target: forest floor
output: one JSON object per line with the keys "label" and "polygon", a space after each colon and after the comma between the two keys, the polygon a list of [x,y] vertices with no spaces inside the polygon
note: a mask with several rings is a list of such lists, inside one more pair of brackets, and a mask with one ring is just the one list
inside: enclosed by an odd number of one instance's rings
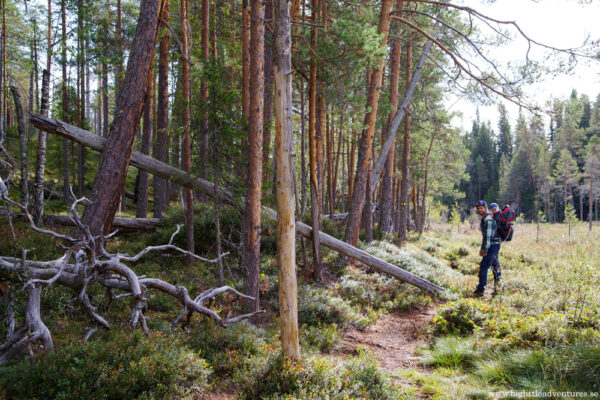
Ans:
{"label": "forest floor", "polygon": [[[400,384],[412,384],[411,380],[404,376],[393,373],[401,370],[412,369],[424,373],[432,370],[422,364],[423,357],[419,356],[417,350],[431,344],[431,338],[426,329],[430,326],[438,308],[438,303],[426,306],[416,307],[403,311],[384,315],[373,324],[364,330],[353,328],[346,330],[343,335],[343,340],[339,349],[332,356],[345,360],[350,356],[355,355],[360,347],[368,348],[376,358],[380,368],[387,372],[392,373],[395,381]],[[232,388],[224,391],[220,389],[203,395],[202,400],[225,400],[234,399],[236,394]],[[426,398],[431,396],[418,396]]]}
{"label": "forest floor", "polygon": [[[237,324],[225,329],[204,318],[196,317],[186,332],[172,330],[171,323],[180,306],[172,299],[157,292],[148,293],[150,335],[144,336],[137,330],[113,329],[96,333],[85,345],[81,343],[82,333],[90,327],[90,320],[71,294],[54,285],[43,292],[44,319],[53,335],[56,351],[34,362],[26,360],[0,369],[0,398],[188,398],[213,400],[250,399],[368,398],[373,399],[487,399],[504,390],[583,390],[600,392],[597,374],[600,368],[600,260],[598,226],[591,233],[581,224],[574,227],[570,238],[565,225],[518,224],[513,242],[502,245],[500,256],[503,272],[503,288],[499,296],[469,297],[477,282],[480,233],[466,224],[459,228],[441,224],[419,237],[415,235],[400,248],[391,237],[377,236],[380,240],[361,245],[361,249],[445,288],[445,293],[435,297],[363,266],[346,265],[333,253],[325,252],[326,282],[315,283],[299,264],[298,305],[302,359],[291,364],[280,357],[277,264],[273,238],[266,235],[261,246],[261,303],[268,310],[257,322]],[[135,273],[183,283],[196,294],[215,284],[215,267],[187,268],[180,257],[160,255],[136,263]],[[172,224],[147,235],[118,236],[111,243],[111,249],[134,254],[146,246],[164,243],[172,234]],[[17,224],[15,228],[19,246],[32,249],[34,259],[55,259],[62,254],[55,244]],[[103,308],[107,295],[98,288],[92,288],[93,302],[116,327],[124,327],[130,311],[129,300],[117,301],[109,311]],[[198,210],[197,237],[212,237],[213,217]],[[243,277],[231,261],[227,284],[243,288]],[[0,241],[0,254],[13,254],[14,244]],[[214,306],[223,312],[231,306],[227,299],[218,299]],[[0,237],[10,235],[10,228],[0,223]],[[210,255],[209,246],[198,249],[201,254]],[[24,302],[24,294],[17,292],[20,305]],[[223,212],[233,222],[236,214]],[[332,224],[329,233],[340,235]]]}

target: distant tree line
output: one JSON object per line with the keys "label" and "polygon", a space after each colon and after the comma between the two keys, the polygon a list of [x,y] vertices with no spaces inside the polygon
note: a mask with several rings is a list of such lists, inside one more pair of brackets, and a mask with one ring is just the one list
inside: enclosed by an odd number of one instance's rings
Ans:
{"label": "distant tree line", "polygon": [[514,129],[510,124],[505,106],[499,105],[499,119],[496,130],[487,122],[482,122],[478,117],[473,123],[471,131],[464,135],[463,140],[470,153],[467,165],[467,178],[461,182],[460,189],[466,194],[462,205],[467,208],[479,199],[510,205],[526,218],[532,220],[543,214],[548,222],[562,222],[565,218],[566,210],[572,209],[579,220],[598,221],[598,205],[600,197],[600,94],[592,104],[587,95],[579,95],[574,89],[569,98],[552,100],[549,104],[552,109],[548,128],[545,128],[543,116],[535,115],[527,117],[520,111]]}

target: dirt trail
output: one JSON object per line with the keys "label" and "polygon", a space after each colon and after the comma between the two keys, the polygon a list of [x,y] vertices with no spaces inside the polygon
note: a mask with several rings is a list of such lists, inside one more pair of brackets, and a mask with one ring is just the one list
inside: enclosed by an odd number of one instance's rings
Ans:
{"label": "dirt trail", "polygon": [[342,352],[354,353],[359,346],[368,347],[378,358],[382,370],[391,371],[408,368],[423,369],[418,362],[420,358],[415,355],[416,348],[429,342],[425,330],[435,314],[438,305],[429,306],[415,307],[403,312],[386,315],[364,331],[353,329],[347,330],[344,336]]}
{"label": "dirt trail", "polygon": [[[438,305],[434,304],[428,306],[414,307],[406,311],[384,315],[376,323],[365,330],[349,329],[344,334],[342,347],[336,355],[344,358],[355,353],[357,348],[361,346],[369,348],[378,359],[381,368],[389,372],[401,369],[411,368],[423,371],[425,370],[419,363],[419,358],[415,353],[417,347],[428,344],[429,340],[426,330],[428,325],[435,315]],[[204,395],[201,399],[212,400],[225,400],[232,399],[235,394],[230,391],[214,392]]]}

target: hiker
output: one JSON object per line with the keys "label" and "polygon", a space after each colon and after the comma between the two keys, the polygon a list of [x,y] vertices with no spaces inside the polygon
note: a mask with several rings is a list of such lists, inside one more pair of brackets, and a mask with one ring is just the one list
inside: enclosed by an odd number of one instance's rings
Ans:
{"label": "hiker", "polygon": [[[498,291],[500,287],[500,282],[502,274],[499,261],[499,254],[495,258],[494,264],[492,265],[492,269],[494,277],[494,292]],[[493,218],[497,225],[497,231],[501,224],[500,218],[501,212],[500,208],[497,203],[490,203],[490,211]],[[502,238],[500,234],[499,236],[500,242],[502,242]],[[499,253],[500,246],[498,252]]]}
{"label": "hiker", "polygon": [[496,263],[500,246],[500,240],[497,233],[497,225],[487,207],[487,203],[480,199],[475,205],[477,213],[481,216],[481,220],[480,225],[482,233],[482,244],[480,250],[480,255],[483,257],[480,263],[479,276],[479,283],[476,289],[472,294],[477,297],[482,297],[487,283],[487,277],[488,269]]}

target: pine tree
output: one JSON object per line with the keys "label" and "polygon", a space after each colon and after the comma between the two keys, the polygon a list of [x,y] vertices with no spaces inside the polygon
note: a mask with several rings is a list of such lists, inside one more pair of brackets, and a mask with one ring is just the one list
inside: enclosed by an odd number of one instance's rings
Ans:
{"label": "pine tree", "polygon": [[499,107],[500,118],[498,125],[499,132],[498,133],[498,153],[501,159],[505,159],[510,162],[511,158],[512,158],[513,148],[512,138],[510,125],[508,119],[506,107],[501,103]]}
{"label": "pine tree", "polygon": [[564,209],[567,209],[567,203],[570,197],[571,199],[571,207],[573,207],[572,188],[579,180],[579,170],[575,160],[567,149],[562,149],[553,174],[556,182],[556,186],[562,193],[564,204]]}
{"label": "pine tree", "polygon": [[571,203],[567,203],[566,207],[564,211],[565,215],[565,222],[568,226],[568,233],[569,241],[571,238],[571,227],[573,223],[577,221],[576,213],[575,209]]}
{"label": "pine tree", "polygon": [[589,231],[592,231],[592,211],[593,205],[598,196],[600,185],[600,137],[593,136],[586,147],[586,151],[584,175],[584,183],[583,188],[588,196],[588,215]]}

